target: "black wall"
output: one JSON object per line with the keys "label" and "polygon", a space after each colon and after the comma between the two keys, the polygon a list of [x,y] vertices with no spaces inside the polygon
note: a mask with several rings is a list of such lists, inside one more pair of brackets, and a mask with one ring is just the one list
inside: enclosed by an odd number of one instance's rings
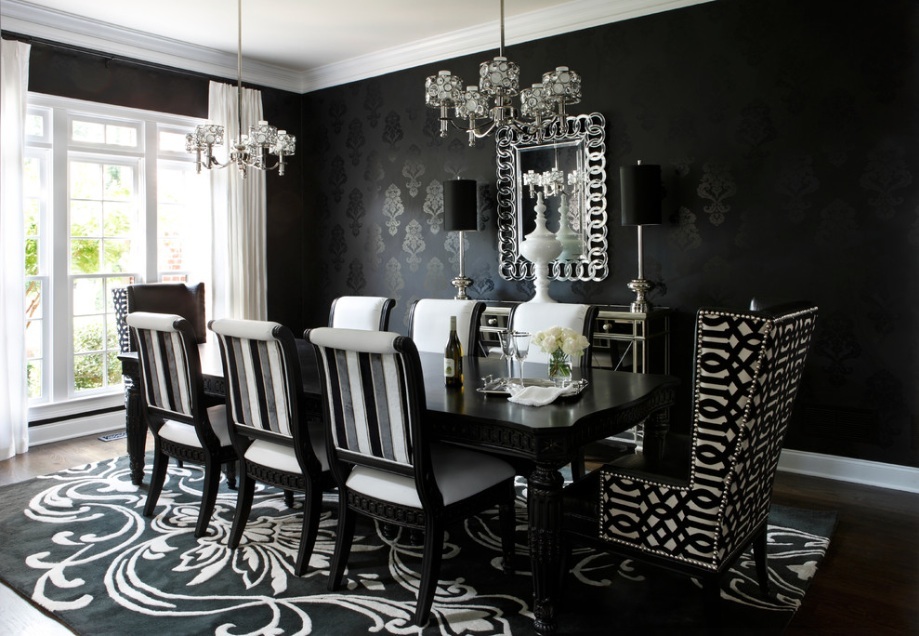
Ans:
{"label": "black wall", "polygon": [[[769,299],[808,298],[821,306],[820,325],[787,447],[916,466],[917,244],[919,240],[919,186],[914,178],[919,147],[919,5],[909,1],[737,0],[712,3],[509,47],[507,56],[520,63],[525,86],[556,65],[565,64],[582,73],[585,93],[579,112],[600,112],[606,116],[610,275],[603,283],[553,283],[550,291],[557,300],[625,304],[633,297],[625,285],[636,273],[635,230],[619,226],[618,166],[638,160],[663,165],[667,192],[664,226],[645,229],[645,273],[659,283],[652,301],[679,309],[674,340],[674,369],[690,383],[693,312],[702,304],[744,308],[753,296]],[[494,142],[489,138],[470,150],[459,132],[440,140],[435,114],[423,106],[423,78],[445,67],[471,81],[488,52],[396,73],[306,95],[304,108],[316,134],[309,170],[316,187],[306,190],[306,214],[316,233],[317,298],[305,318],[316,325],[324,322],[330,300],[340,294],[376,294],[397,297],[392,325],[405,332],[405,311],[420,296],[450,297],[457,267],[455,237],[428,223],[439,215],[438,184],[458,174],[481,182],[482,232],[467,234],[467,273],[476,281],[471,296],[488,299],[527,299],[532,285],[504,281],[497,275]]]}
{"label": "black wall", "polygon": [[[507,55],[521,65],[525,86],[556,65],[566,64],[583,74],[584,98],[577,112],[600,112],[606,117],[610,276],[601,283],[552,283],[551,293],[557,300],[626,304],[633,296],[624,286],[636,273],[635,231],[619,225],[618,166],[638,160],[663,165],[667,191],[664,225],[645,230],[645,272],[659,284],[651,300],[678,310],[673,341],[674,371],[690,384],[693,313],[702,304],[744,308],[753,296],[769,299],[808,298],[820,304],[820,322],[787,447],[919,467],[916,418],[919,183],[914,176],[919,158],[919,5],[909,0],[725,0],[509,47]],[[440,182],[458,175],[480,181],[481,232],[467,234],[467,272],[475,281],[472,297],[525,300],[531,295],[532,284],[507,282],[497,275],[494,144],[489,138],[470,150],[461,134],[439,139],[435,114],[423,105],[423,78],[445,67],[472,81],[486,52],[299,96],[263,88],[266,117],[298,135],[298,150],[288,177],[268,176],[269,317],[297,329],[326,323],[330,301],[341,294],[391,295],[399,300],[391,324],[405,332],[405,311],[418,296],[452,297],[457,238],[440,230]],[[206,114],[207,78],[37,45],[32,50],[31,90],[199,117]]]}

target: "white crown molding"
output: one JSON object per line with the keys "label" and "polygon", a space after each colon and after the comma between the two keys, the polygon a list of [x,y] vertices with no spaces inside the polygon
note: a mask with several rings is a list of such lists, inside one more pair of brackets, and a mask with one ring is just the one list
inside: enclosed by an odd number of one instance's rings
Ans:
{"label": "white crown molding", "polygon": [[[237,55],[233,54],[83,18],[70,14],[38,7],[15,0],[3,0],[0,4],[0,22],[2,30],[137,60],[235,80],[237,76]],[[244,81],[264,86],[298,92],[302,73],[272,65],[243,60],[242,69]]]}
{"label": "white crown molding", "polygon": [[[16,0],[3,0],[0,4],[0,18],[3,30],[97,51],[204,74],[236,79],[236,55],[95,21],[83,19],[71,14],[45,9]],[[267,64],[243,60],[243,79],[254,84],[299,93],[309,92],[478,52],[497,48],[496,24],[485,24],[304,71],[298,71]],[[507,46],[596,26],[709,2],[714,0],[573,0],[567,3],[506,19]]]}
{"label": "white crown molding", "polygon": [[[303,76],[302,92],[308,92],[470,54],[498,49],[497,24],[485,24],[426,39],[306,71]],[[709,2],[714,0],[575,0],[545,9],[507,18],[505,26],[507,46],[602,25]]]}

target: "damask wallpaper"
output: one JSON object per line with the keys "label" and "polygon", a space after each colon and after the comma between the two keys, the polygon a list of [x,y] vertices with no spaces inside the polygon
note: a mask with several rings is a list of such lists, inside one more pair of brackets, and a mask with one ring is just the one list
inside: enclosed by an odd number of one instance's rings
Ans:
{"label": "damask wallpaper", "polygon": [[[807,298],[821,306],[818,327],[787,447],[919,467],[917,417],[919,293],[919,4],[909,0],[720,0],[710,3],[508,47],[506,54],[521,65],[523,85],[537,81],[542,73],[564,63],[582,74],[585,95],[576,112],[600,112],[606,117],[609,277],[601,283],[554,282],[549,292],[558,300],[622,305],[634,297],[625,286],[637,273],[635,229],[619,226],[618,166],[639,160],[662,165],[666,192],[663,224],[644,230],[645,274],[657,283],[651,301],[675,309],[671,369],[691,386],[692,324],[698,306],[746,307],[752,297],[768,300]],[[423,106],[424,77],[446,67],[471,81],[493,50],[302,95],[262,88],[265,114],[298,136],[298,149],[287,177],[268,177],[268,315],[297,331],[326,323],[332,298],[348,293],[396,297],[392,327],[405,333],[407,309],[416,297],[451,297],[457,268],[457,234],[443,232],[442,181],[459,176],[479,181],[480,231],[466,233],[467,274],[475,281],[469,295],[483,299],[526,300],[533,284],[504,281],[498,274],[494,141],[486,138],[470,149],[459,132],[440,139],[435,113]],[[199,117],[207,112],[207,77],[34,43],[30,69],[30,90]],[[677,412],[672,425],[685,428],[686,420]]]}
{"label": "damask wallpaper", "polygon": [[[538,80],[542,72],[562,63],[582,73],[584,98],[577,112],[599,112],[606,116],[610,274],[603,283],[552,283],[551,293],[557,300],[609,304],[630,302],[626,283],[636,275],[636,230],[619,226],[618,166],[638,160],[663,165],[666,192],[664,225],[645,228],[645,273],[657,283],[651,300],[679,310],[673,341],[674,369],[690,384],[692,343],[689,336],[695,309],[704,305],[745,308],[753,297],[772,300],[807,298],[820,304],[820,321],[789,447],[918,466],[916,434],[916,286],[919,215],[917,184],[919,6],[909,2],[839,2],[827,0],[739,0],[702,5],[509,47],[506,54],[522,66],[522,84]],[[315,132],[308,169],[315,189],[305,191],[314,293],[308,297],[305,318],[314,325],[323,322],[331,299],[341,294],[369,294],[396,297],[392,328],[405,332],[410,303],[421,296],[450,297],[457,268],[457,235],[442,230],[442,181],[460,176],[480,183],[480,232],[466,233],[467,273],[475,282],[470,295],[476,298],[526,300],[533,284],[504,281],[498,276],[494,141],[486,138],[470,149],[461,133],[438,137],[436,113],[423,105],[423,78],[444,67],[472,80],[486,52],[305,95],[305,126]]]}

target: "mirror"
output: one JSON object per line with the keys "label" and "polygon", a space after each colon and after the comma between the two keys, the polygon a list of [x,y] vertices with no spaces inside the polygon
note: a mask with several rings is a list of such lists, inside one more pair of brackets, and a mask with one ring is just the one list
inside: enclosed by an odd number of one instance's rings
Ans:
{"label": "mirror", "polygon": [[599,281],[605,279],[608,273],[605,153],[605,120],[600,113],[570,117],[539,127],[532,125],[523,128],[503,127],[496,132],[498,182],[499,270],[502,277],[508,280],[534,279],[534,264],[520,255],[520,244],[535,227],[537,195],[541,193],[546,207],[547,226],[562,243],[563,251],[549,266],[549,279]]}

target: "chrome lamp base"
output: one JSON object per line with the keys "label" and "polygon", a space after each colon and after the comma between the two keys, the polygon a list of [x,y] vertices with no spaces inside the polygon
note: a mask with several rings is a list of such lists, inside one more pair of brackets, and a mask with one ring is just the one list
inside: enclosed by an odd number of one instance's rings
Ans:
{"label": "chrome lamp base", "polygon": [[458,300],[464,300],[468,299],[466,288],[471,286],[474,280],[462,274],[456,277],[452,281],[452,285],[458,290],[454,298]]}
{"label": "chrome lamp base", "polygon": [[646,313],[650,310],[651,305],[646,299],[646,295],[654,286],[653,282],[643,279],[634,279],[627,284],[628,288],[636,294],[636,298],[630,305],[631,312],[636,313]]}

